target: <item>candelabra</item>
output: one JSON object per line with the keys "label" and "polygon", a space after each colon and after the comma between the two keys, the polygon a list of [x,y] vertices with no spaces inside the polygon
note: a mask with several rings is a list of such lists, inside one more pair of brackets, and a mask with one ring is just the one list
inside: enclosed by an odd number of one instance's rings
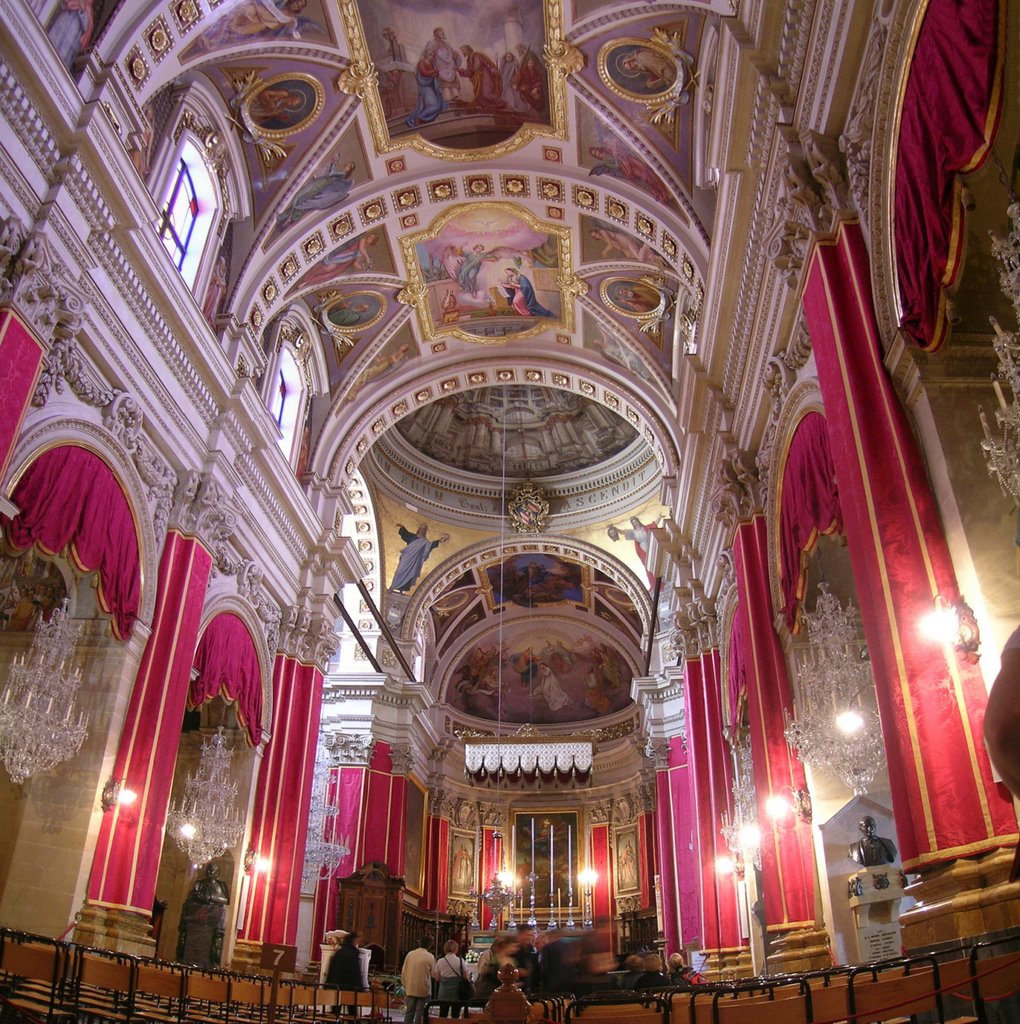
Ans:
{"label": "candelabra", "polygon": [[339,808],[330,800],[329,788],[331,769],[330,759],[321,745],[317,751],[313,775],[303,874],[303,882],[308,885],[331,876],[350,852],[350,848],[342,837],[338,840],[336,836],[336,820]]}
{"label": "candelabra", "polygon": [[[990,318],[996,337],[993,347],[999,364],[992,381],[998,405],[995,411],[995,420],[1001,434],[993,434],[983,409],[978,409],[984,437],[981,443],[990,475],[996,477],[1004,494],[1020,505],[1020,406],[1017,401],[1020,391],[1020,341],[1016,332],[1005,332],[995,319]],[[1008,209],[1010,229],[1006,239],[993,239],[992,252],[1000,264],[1000,288],[1013,305],[1014,313],[1020,318],[1020,203],[1012,202]],[[1010,402],[1006,400],[1002,384],[1010,389]]]}
{"label": "candelabra", "polygon": [[810,692],[805,686],[795,720],[787,715],[786,740],[807,763],[826,767],[842,779],[855,795],[864,795],[884,758],[881,730],[876,711],[862,698],[873,687],[869,660],[858,639],[855,613],[851,605],[844,608],[823,582],[813,613],[804,614],[810,646],[803,655],[801,677],[811,679]]}
{"label": "candelabra", "polygon": [[486,888],[480,891],[472,891],[470,894],[473,899],[480,899],[487,906],[495,921],[502,915],[503,911],[512,906],[518,897],[518,893],[513,886],[513,878],[508,873],[500,872],[493,876]]}
{"label": "candelabra", "polygon": [[180,803],[172,802],[167,821],[179,847],[194,865],[206,863],[220,856],[240,840],[244,831],[244,824],[237,807],[237,783],[230,778],[231,752],[224,744],[223,728],[219,727],[215,735],[203,740],[198,766],[187,778]]}
{"label": "candelabra", "polygon": [[534,856],[533,858],[532,871],[526,876],[530,884],[530,891],[529,902],[530,910],[527,922],[528,926],[532,928],[537,927],[537,918],[535,913],[536,897],[535,887],[537,878],[534,868]]}
{"label": "candelabra", "polygon": [[0,757],[12,781],[19,785],[31,776],[50,769],[73,756],[80,748],[88,730],[88,715],[81,712],[75,713],[75,703],[82,679],[80,669],[71,669],[70,665],[81,626],[68,617],[66,600],[63,606],[52,611],[50,619],[37,627],[30,650],[14,660],[0,698]]}

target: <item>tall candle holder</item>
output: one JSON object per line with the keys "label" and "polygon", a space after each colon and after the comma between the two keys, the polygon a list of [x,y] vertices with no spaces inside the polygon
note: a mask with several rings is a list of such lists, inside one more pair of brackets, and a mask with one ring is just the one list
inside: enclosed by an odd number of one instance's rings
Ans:
{"label": "tall candle holder", "polygon": [[537,877],[533,869],[530,874],[526,876],[530,884],[529,908],[530,912],[526,922],[531,928],[535,928],[538,923],[535,912],[536,901],[535,896],[536,896],[535,885]]}

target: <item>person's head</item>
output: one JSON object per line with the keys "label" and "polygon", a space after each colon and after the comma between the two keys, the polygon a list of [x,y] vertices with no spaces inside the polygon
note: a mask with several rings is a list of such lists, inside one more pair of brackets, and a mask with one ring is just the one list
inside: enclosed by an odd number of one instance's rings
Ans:
{"label": "person's head", "polygon": [[418,537],[427,537],[427,523],[420,523],[418,527],[416,532]]}
{"label": "person's head", "polygon": [[386,39],[390,39],[395,38],[395,32],[391,27],[387,26],[382,29],[382,34]]}
{"label": "person's head", "polygon": [[418,947],[421,948],[428,949],[431,943],[428,937],[423,935],[419,940]]}
{"label": "person's head", "polygon": [[433,37],[438,41],[445,41],[445,30],[441,27],[434,28]]}
{"label": "person's head", "polygon": [[642,966],[645,971],[658,972],[662,972],[662,961],[660,955],[656,953],[647,953],[642,960]]}
{"label": "person's head", "polygon": [[218,869],[215,863],[208,863],[205,869],[205,874],[208,879],[215,879],[218,873]]}
{"label": "person's head", "polygon": [[869,837],[873,835],[876,828],[876,824],[874,819],[871,815],[866,815],[859,821],[859,829],[863,834],[864,836]]}
{"label": "person's head", "polygon": [[624,965],[625,969],[629,971],[634,971],[641,970],[643,965],[642,958],[634,953],[625,958]]}
{"label": "person's head", "polygon": [[675,971],[681,969],[686,966],[683,954],[679,952],[673,952],[668,958],[668,962],[670,969]]}
{"label": "person's head", "polygon": [[355,931],[350,931],[343,938],[341,945],[352,946],[357,946],[360,934]]}
{"label": "person's head", "polygon": [[506,276],[509,282],[514,282],[519,279],[520,275],[519,271],[512,267],[506,269]]}
{"label": "person's head", "polygon": [[534,945],[535,933],[533,929],[529,927],[522,927],[517,929],[517,942],[523,947]]}
{"label": "person's head", "polygon": [[634,516],[630,517],[630,522],[633,527],[638,528],[642,525],[639,517]]}
{"label": "person's head", "polygon": [[459,950],[459,943],[453,939],[449,939],[444,945],[444,953],[447,954],[457,953]]}
{"label": "person's head", "polygon": [[465,44],[460,47],[461,52],[465,57],[469,57],[473,53],[473,48],[469,44]]}

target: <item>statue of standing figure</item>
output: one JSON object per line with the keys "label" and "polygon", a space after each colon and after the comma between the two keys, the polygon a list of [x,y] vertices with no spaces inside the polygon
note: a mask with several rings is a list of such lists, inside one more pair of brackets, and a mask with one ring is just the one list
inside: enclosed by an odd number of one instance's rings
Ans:
{"label": "statue of standing figure", "polygon": [[896,848],[891,840],[875,835],[876,825],[873,817],[866,815],[861,820],[858,827],[862,835],[861,839],[851,844],[848,849],[848,858],[863,866],[868,867],[895,862],[897,853]]}
{"label": "statue of standing figure", "polygon": [[225,883],[219,879],[217,866],[212,862],[206,866],[204,876],[197,879],[182,909],[176,957],[178,961],[203,966],[220,966],[227,921],[227,907],[229,903],[229,892]]}

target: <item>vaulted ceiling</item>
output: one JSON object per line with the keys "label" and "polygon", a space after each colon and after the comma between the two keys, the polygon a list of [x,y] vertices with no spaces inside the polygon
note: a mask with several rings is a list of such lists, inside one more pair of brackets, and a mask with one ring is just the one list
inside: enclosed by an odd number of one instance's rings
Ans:
{"label": "vaulted ceiling", "polygon": [[[470,718],[493,718],[494,677],[505,678],[503,711],[511,721],[584,721],[625,711],[652,621],[646,532],[662,515],[662,473],[674,470],[679,364],[697,348],[716,196],[708,159],[721,17],[733,13],[728,2],[640,5],[589,0],[334,0],[176,0],[162,4],[124,5],[100,29],[108,52],[117,52],[148,127],[135,161],[153,182],[167,125],[186,93],[230,127],[227,138],[207,135],[208,146],[244,172],[226,179],[233,218],[222,237],[220,290],[207,305],[211,317],[229,312],[275,343],[280,322],[309,326],[324,381],[310,411],[299,475],[345,469],[369,581],[390,623],[409,637],[421,633],[435,658],[435,693]],[[405,594],[389,588],[408,537],[423,527],[430,538],[443,538]],[[518,532],[507,516],[511,496],[528,483],[549,503],[548,514]]]}

